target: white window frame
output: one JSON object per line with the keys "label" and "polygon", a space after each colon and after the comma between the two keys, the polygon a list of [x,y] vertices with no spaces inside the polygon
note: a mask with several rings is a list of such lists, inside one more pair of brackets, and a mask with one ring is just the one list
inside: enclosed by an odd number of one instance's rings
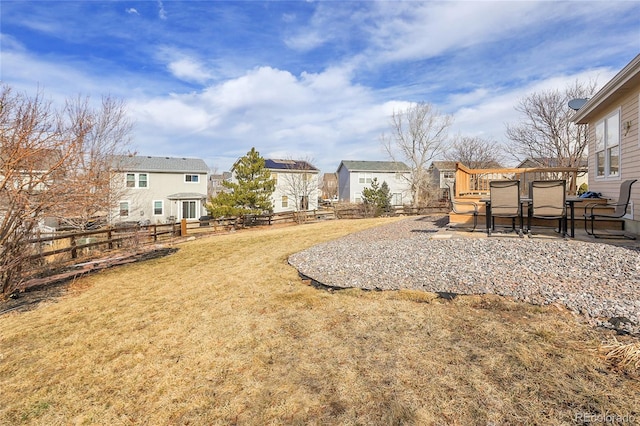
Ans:
{"label": "white window frame", "polygon": [[281,207],[284,208],[288,208],[289,206],[288,200],[288,196],[284,195],[283,195],[281,199]]}
{"label": "white window frame", "polygon": [[[153,200],[152,203],[152,207],[153,215],[156,216],[163,216],[164,214],[164,201],[162,200]],[[160,213],[156,213],[156,203],[160,203],[160,208],[161,212]]]}
{"label": "white window frame", "polygon": [[356,192],[354,195],[354,202],[357,203],[361,203],[363,202],[362,193],[360,192]]}
{"label": "white window frame", "polygon": [[[199,176],[198,174],[185,174],[184,177],[184,182],[187,183],[193,183],[197,184],[200,183]],[[196,179],[194,182],[193,177],[197,178]]]}
{"label": "white window frame", "polygon": [[[137,173],[127,172],[125,175],[125,187],[133,189],[133,188],[140,189],[145,189],[149,188],[149,173]],[[146,185],[144,186],[140,186],[140,176],[145,176],[145,181]],[[134,186],[128,186],[129,182],[129,181],[128,177],[132,175],[134,177],[133,182]]]}
{"label": "white window frame", "polygon": [[[620,179],[621,159],[621,140],[622,136],[621,121],[621,109],[617,108],[595,124],[594,158],[595,160],[595,176],[596,180]],[[617,122],[615,125],[617,133],[617,140],[616,145],[611,146],[609,139],[611,130],[610,121],[613,117],[617,117]],[[612,172],[611,158],[614,151],[618,159],[617,166],[617,172]],[[598,173],[602,165],[603,174]],[[602,133],[602,141],[600,142],[599,133]],[[602,160],[604,164],[599,164]]]}
{"label": "white window frame", "polygon": [[[130,217],[131,215],[131,204],[129,200],[122,200],[120,201],[119,202],[119,207],[118,216],[121,217]],[[126,209],[127,214],[125,215],[122,214],[123,211],[122,206],[124,204],[126,204],[127,208]]]}
{"label": "white window frame", "polygon": [[[180,208],[181,218],[189,220],[198,219],[199,202],[196,200],[181,200],[180,204]],[[184,214],[184,203],[194,203],[194,209],[193,214],[194,212],[194,217],[185,217]]]}
{"label": "white window frame", "polygon": [[270,175],[276,186],[278,183],[278,173],[272,172],[271,171]]}
{"label": "white window frame", "polygon": [[369,184],[372,182],[373,178],[373,174],[371,173],[360,172],[358,176],[358,183],[363,184]]}
{"label": "white window frame", "polygon": [[[402,193],[398,192],[396,192],[391,194],[391,203],[393,206],[402,205]],[[399,204],[398,202],[399,199]]]}

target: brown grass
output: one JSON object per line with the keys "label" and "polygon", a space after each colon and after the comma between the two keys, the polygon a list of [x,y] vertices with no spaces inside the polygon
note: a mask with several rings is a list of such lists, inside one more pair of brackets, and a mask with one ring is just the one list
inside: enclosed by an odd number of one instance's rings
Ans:
{"label": "brown grass", "polygon": [[599,343],[606,337],[580,323],[565,311],[554,307],[542,308],[491,296],[458,297],[449,302],[417,291],[373,292],[354,290],[327,292],[305,285],[286,261],[287,255],[321,242],[394,219],[350,220],[253,231],[206,238],[181,245],[175,255],[108,271],[83,279],[79,289],[28,312],[15,312],[0,316],[0,424],[260,424],[367,424],[570,424],[581,414],[613,414],[640,419],[640,387],[637,375],[615,371],[598,353]]}

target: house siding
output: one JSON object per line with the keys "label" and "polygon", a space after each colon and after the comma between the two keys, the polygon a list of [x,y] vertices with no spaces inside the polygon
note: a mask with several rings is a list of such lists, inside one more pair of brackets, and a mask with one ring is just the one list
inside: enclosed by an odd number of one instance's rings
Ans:
{"label": "house siding", "polygon": [[[203,160],[194,158],[156,157],[148,156],[122,156],[114,158],[114,168],[113,183],[118,203],[122,201],[128,202],[129,216],[120,216],[119,208],[115,208],[111,213],[110,218],[112,222],[132,221],[151,224],[180,220],[183,215],[182,203],[188,201],[192,217],[186,219],[196,219],[205,214],[204,204],[206,199],[208,180],[208,168]],[[126,176],[130,173],[136,174],[136,187],[141,173],[147,175],[147,186],[143,188],[130,188],[126,186]],[[162,202],[162,214],[154,214],[154,202]],[[185,175],[198,175],[197,182],[186,181]]]}
{"label": "house siding", "polygon": [[361,202],[361,196],[363,189],[371,187],[371,182],[360,183],[359,179],[361,174],[365,174],[366,178],[377,179],[379,186],[385,181],[389,187],[391,194],[400,194],[392,199],[392,202],[399,197],[402,200],[393,204],[411,204],[411,195],[410,186],[407,179],[398,179],[398,174],[409,175],[409,170],[395,171],[375,171],[363,169],[350,170],[342,163],[338,170],[339,200],[343,202],[349,202],[353,203],[357,202],[359,197]]}
{"label": "house siding", "polygon": [[[299,178],[294,176],[300,174],[300,171],[291,171],[280,169],[269,169],[271,173],[278,174],[277,182],[273,195],[272,193],[273,212],[276,213],[296,211],[296,202],[292,198],[291,189],[287,187],[287,176],[293,176],[293,180]],[[318,207],[318,199],[320,192],[318,185],[319,184],[318,179],[319,172],[316,170],[303,172],[311,175],[309,182],[307,183],[309,190],[307,191],[309,195],[308,206],[308,210],[316,210]],[[282,196],[286,196],[289,198],[287,207],[282,207]]]}
{"label": "house siding", "polygon": [[[605,111],[592,117],[589,122],[589,190],[602,193],[605,198],[617,200],[619,193],[619,188],[622,181],[630,179],[640,179],[640,138],[638,128],[640,117],[639,103],[640,93],[640,86],[637,86],[632,92],[618,101]],[[620,172],[618,177],[603,179],[596,176],[594,152],[595,154],[595,125],[606,116],[616,110],[620,109],[620,133],[621,137]],[[628,222],[627,227],[631,232],[640,233],[640,201],[640,181],[633,185],[631,199],[634,200],[632,220]],[[625,126],[628,121],[632,124],[627,133]]]}

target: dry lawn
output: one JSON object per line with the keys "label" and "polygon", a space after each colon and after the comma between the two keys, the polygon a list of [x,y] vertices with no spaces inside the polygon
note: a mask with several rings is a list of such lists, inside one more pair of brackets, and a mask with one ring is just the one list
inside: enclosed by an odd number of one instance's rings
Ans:
{"label": "dry lawn", "polygon": [[484,425],[491,424],[573,424],[583,416],[614,415],[619,419],[640,422],[640,382],[635,370],[614,370],[597,349],[608,337],[586,326],[561,309],[536,307],[496,297],[459,297],[449,302],[421,292],[323,291],[304,284],[286,261],[288,255],[317,243],[394,219],[336,221],[275,229],[262,229],[206,238],[180,245],[180,250],[169,257],[117,268],[80,280],[73,291],[27,312],[11,312],[0,317],[0,424],[140,424],[157,425],[274,424],[361,425],[420,424]]}

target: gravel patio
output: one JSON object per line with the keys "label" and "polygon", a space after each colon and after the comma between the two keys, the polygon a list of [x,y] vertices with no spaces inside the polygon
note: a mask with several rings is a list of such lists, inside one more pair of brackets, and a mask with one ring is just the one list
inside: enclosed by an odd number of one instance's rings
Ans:
{"label": "gravel patio", "polygon": [[495,294],[538,305],[559,303],[588,319],[591,323],[640,336],[640,241],[595,240],[578,231],[575,239],[560,238],[552,231],[536,233],[531,237],[520,238],[514,233],[496,233],[489,237],[482,231],[469,232],[448,230],[446,217],[425,216],[410,218],[315,246],[290,256],[289,263],[303,275],[323,285],[338,288],[359,288],[373,290],[415,289],[438,293],[457,294]]}

